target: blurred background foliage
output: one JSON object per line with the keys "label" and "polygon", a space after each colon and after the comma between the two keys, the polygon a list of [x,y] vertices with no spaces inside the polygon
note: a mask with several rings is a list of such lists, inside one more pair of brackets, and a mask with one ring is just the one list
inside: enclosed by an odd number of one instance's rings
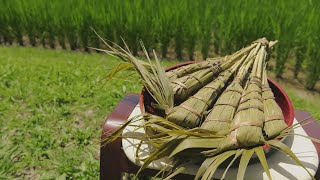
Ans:
{"label": "blurred background foliage", "polygon": [[288,59],[292,60],[291,64],[295,79],[303,69],[306,73],[305,84],[308,89],[313,89],[320,76],[320,50],[319,36],[320,28],[319,10],[320,1],[306,0],[272,0],[268,1],[258,0],[241,0],[237,1],[227,0],[177,0],[173,1],[165,0],[137,0],[133,1],[117,0],[46,0],[0,0],[0,39],[2,43],[7,44],[17,43],[22,46],[27,45],[35,46],[40,45],[53,48],[68,48],[72,50],[90,51],[88,47],[102,47],[101,43],[91,30],[90,27],[94,28],[101,36],[109,40],[122,44],[120,37],[124,39],[131,49],[133,54],[137,56],[140,49],[139,42],[140,38],[149,50],[156,48],[162,58],[194,60],[195,52],[198,51],[202,59],[211,56],[228,54],[261,37],[266,37],[270,40],[280,40],[275,52],[275,71],[277,77],[282,77],[284,70],[288,63]]}

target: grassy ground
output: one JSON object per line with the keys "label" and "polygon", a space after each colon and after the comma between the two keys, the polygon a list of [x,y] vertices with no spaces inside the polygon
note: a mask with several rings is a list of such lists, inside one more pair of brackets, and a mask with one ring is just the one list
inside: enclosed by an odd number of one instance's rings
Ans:
{"label": "grassy ground", "polygon": [[[104,82],[100,80],[105,76],[108,69],[116,64],[116,60],[105,55],[93,54],[94,55],[70,52],[28,48],[6,47],[0,47],[0,163],[0,179],[7,177],[29,179],[36,179],[40,178],[47,179],[59,177],[63,178],[87,179],[98,178],[99,172],[99,141],[101,126],[104,122],[104,118],[124,96],[128,92],[139,92],[141,88],[140,84],[117,81]],[[319,119],[317,112],[320,107],[320,94],[315,92],[310,93],[284,82],[280,82],[291,98],[296,108],[308,110]],[[166,67],[177,62],[165,62]]]}

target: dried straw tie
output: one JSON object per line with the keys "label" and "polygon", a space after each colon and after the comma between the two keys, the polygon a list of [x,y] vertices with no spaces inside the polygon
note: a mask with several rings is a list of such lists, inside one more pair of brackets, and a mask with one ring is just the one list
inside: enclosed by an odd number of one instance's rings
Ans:
{"label": "dried straw tie", "polygon": [[[240,71],[235,78],[222,93],[209,114],[202,124],[201,127],[202,128],[213,131],[219,133],[224,134],[223,131],[229,129],[230,127],[230,123],[233,118],[235,111],[238,107],[241,96],[243,94],[242,81],[246,75],[247,74],[247,70],[251,67],[252,63],[251,59],[254,55],[255,49],[249,53],[249,54],[246,58],[246,59],[245,63],[241,66]],[[231,100],[230,97],[234,97]]]}
{"label": "dried straw tie", "polygon": [[173,88],[174,94],[174,98],[176,102],[181,102],[185,100],[192,94],[193,94],[207,84],[212,81],[212,80],[218,72],[213,73],[212,70],[208,69],[204,69],[197,71],[187,75],[179,78],[174,81],[170,82]]}
{"label": "dried straw tie", "polygon": [[259,39],[253,42],[254,43],[261,43],[261,45],[265,46],[268,50],[270,42],[265,38],[260,38],[262,39]]}
{"label": "dried straw tie", "polygon": [[271,121],[284,119],[284,116],[282,115],[268,115],[270,116],[265,116],[265,122]]}
{"label": "dried straw tie", "polygon": [[[177,81],[173,81],[171,82],[180,86],[187,91],[188,94],[191,94],[190,90],[184,83]],[[202,87],[205,85],[204,82],[203,82],[193,74],[188,74],[188,76],[194,79],[199,82]]]}
{"label": "dried straw tie", "polygon": [[195,95],[190,97],[191,98],[197,99],[203,102],[208,106],[210,105],[208,101],[207,101],[201,97],[199,97]]}
{"label": "dried straw tie", "polygon": [[180,105],[179,107],[183,108],[196,115],[197,116],[199,117],[197,118],[202,118],[202,115],[193,109],[189,107],[184,105]]}
{"label": "dried straw tie", "polygon": [[[273,90],[269,87],[265,85],[262,85],[262,92],[271,91]],[[264,101],[265,100],[270,99],[275,99],[275,97],[270,95],[271,96],[263,96]]]}
{"label": "dried straw tie", "polygon": [[[200,127],[209,130],[214,131],[218,133],[229,128],[231,120],[233,119],[234,112],[237,108],[243,92],[243,90],[239,82],[235,81],[233,81],[221,95],[217,101],[209,114]],[[234,97],[231,100],[230,97]]]}

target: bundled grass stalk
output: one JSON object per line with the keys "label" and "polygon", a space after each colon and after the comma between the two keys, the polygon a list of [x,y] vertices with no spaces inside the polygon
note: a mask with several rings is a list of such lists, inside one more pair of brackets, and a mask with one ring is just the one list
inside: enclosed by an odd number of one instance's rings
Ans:
{"label": "bundled grass stalk", "polygon": [[258,57],[255,61],[252,73],[250,76],[249,83],[244,95],[241,99],[240,104],[238,108],[231,126],[233,130],[231,134],[235,133],[236,142],[243,147],[255,146],[263,143],[264,139],[262,133],[262,128],[264,120],[263,108],[263,104],[261,94],[261,84],[262,68],[265,58],[266,51],[266,47],[262,46],[258,55]]}
{"label": "bundled grass stalk", "polygon": [[281,109],[275,100],[274,94],[273,93],[268,83],[266,70],[264,70],[263,77],[262,93],[264,108],[265,121],[264,126],[264,130],[266,137],[266,139],[272,139],[278,135],[285,129],[288,127],[284,120],[283,113]]}
{"label": "bundled grass stalk", "polygon": [[254,62],[252,59],[256,56],[259,49],[261,45],[260,44],[250,52],[246,59],[245,64],[243,64],[234,80],[228,86],[223,92],[206,118],[204,122],[202,123],[201,128],[209,130],[216,132],[222,132],[226,130],[230,129],[230,124],[234,116],[234,114],[239,104],[242,95],[244,90],[243,87],[243,81],[246,76],[249,72],[249,70]]}
{"label": "bundled grass stalk", "polygon": [[[203,179],[211,178],[217,167],[216,163],[220,164],[222,163],[217,159],[225,157],[227,153],[235,155],[235,158],[241,155],[241,159],[238,172],[237,179],[243,179],[247,165],[252,155],[255,153],[259,159],[269,179],[271,179],[271,176],[264,152],[262,146],[265,142],[262,132],[262,128],[264,120],[263,111],[263,101],[261,95],[261,85],[262,67],[266,57],[266,44],[260,50],[254,63],[252,73],[250,76],[249,82],[236,113],[235,117],[231,124],[231,132],[226,139],[222,141],[218,148],[208,151],[204,151],[203,153],[211,157],[207,158],[202,164],[196,177],[196,179],[200,177]],[[228,167],[230,167],[234,160],[232,160]],[[224,175],[228,169],[227,168]]]}
{"label": "bundled grass stalk", "polygon": [[174,93],[174,98],[175,102],[182,102],[188,98],[188,97],[196,92],[204,86],[210,82],[222,71],[219,64],[214,66],[212,66],[212,68],[200,70],[177,79],[171,82],[171,85],[173,89]]}
{"label": "bundled grass stalk", "polygon": [[225,57],[226,61],[220,65],[215,65],[210,68],[194,72],[194,73],[186,75],[171,82],[171,84],[173,88],[174,94],[174,98],[176,102],[182,102],[185,100],[200,89],[213,80],[216,75],[232,66],[233,64],[245,56],[247,56],[251,49],[255,48],[257,44],[256,42],[248,47],[244,48],[230,56]]}
{"label": "bundled grass stalk", "polygon": [[[261,80],[259,87],[259,82],[257,82],[251,78],[256,76],[261,78],[262,69],[262,65],[264,56],[262,56],[265,51],[265,44],[260,48],[261,43],[257,43],[259,47],[255,50],[259,50],[257,56],[255,56],[253,71],[250,75],[250,79],[247,86],[244,96],[241,97],[242,101],[237,109],[239,113],[243,110],[240,111],[239,112],[240,106],[245,108],[242,109],[245,110],[255,107],[250,105],[256,102],[250,102],[250,101],[255,100],[256,95],[250,97],[252,100],[247,97],[258,91],[261,100]],[[219,143],[215,140],[216,147],[209,150],[203,151],[203,154],[207,156],[212,156],[230,149],[235,149],[240,148],[240,143],[237,144],[236,129],[241,127],[233,121],[231,125],[231,129],[226,130],[228,131],[223,130],[223,133],[219,132],[216,132],[216,135],[220,134],[224,135],[225,134],[229,134],[222,141],[221,138]],[[247,117],[251,117],[253,118],[248,120],[255,120],[256,116],[250,115],[245,116],[243,113],[242,116],[233,118],[243,118],[239,120],[242,120],[246,125],[246,121],[248,121]],[[178,145],[177,147],[171,155],[174,156],[180,152],[185,150],[185,148]],[[260,112],[260,109],[263,110],[262,101],[259,101],[256,103],[260,103],[261,108],[256,111],[255,114],[259,113],[264,117],[262,112]],[[261,137],[262,135],[262,140],[264,140],[262,134],[262,127],[264,118],[263,118],[261,123],[260,131]],[[188,137],[183,141],[194,141],[189,138]],[[250,145],[243,144],[246,147],[250,147]],[[264,141],[259,141],[260,145]],[[205,129],[203,125],[201,128]],[[240,138],[242,138],[241,135],[240,133]],[[209,139],[207,142],[210,143]],[[254,145],[259,145],[258,143]],[[256,53],[258,52],[254,52],[254,54]],[[250,121],[248,124],[249,125]]]}
{"label": "bundled grass stalk", "polygon": [[[277,138],[294,135],[289,133],[288,132],[295,127],[291,127],[286,128],[280,126],[280,128],[284,128],[282,131],[280,130],[278,124],[272,126],[278,126],[268,140],[264,140],[261,125],[263,122],[264,117],[262,111],[262,101],[265,102],[259,96],[259,92],[261,89],[258,84],[261,84],[261,81],[255,80],[251,83],[253,77],[260,79],[262,66],[266,57],[266,52],[261,50],[259,61],[255,62],[252,74],[250,78],[248,88],[246,88],[246,95],[241,100],[243,104],[248,106],[239,106],[238,111],[232,124],[232,131],[228,137],[230,141],[226,140],[222,141],[218,148],[211,151],[204,151],[203,153],[207,155],[213,156],[206,159],[203,163],[201,167],[203,170],[198,172],[197,177],[207,177],[211,172],[213,165],[217,159],[217,158],[222,156],[228,152],[232,152],[234,151],[229,149],[237,149],[238,156],[242,155],[239,166],[237,179],[244,179],[245,170],[252,155],[255,153],[259,159],[269,179],[272,179],[269,168],[267,163],[265,154],[261,145],[268,144],[277,150],[279,150],[291,157],[295,162],[306,170],[313,179],[315,178],[312,175],[289,148],[288,146],[277,140],[274,140]],[[259,99],[261,100],[250,103],[244,103],[244,100],[249,101]],[[263,79],[264,85],[267,80],[265,71]],[[246,115],[242,111],[248,111],[250,108],[252,111]],[[309,137],[306,137],[319,143],[320,141]],[[275,107],[268,106],[268,111]],[[246,98],[248,94],[252,94],[250,98]],[[222,154],[216,155],[216,154],[223,152]],[[256,97],[252,97],[254,93]],[[265,94],[269,96],[270,98],[270,94]],[[244,129],[247,125],[248,128]],[[238,123],[244,123],[241,125]],[[255,84],[255,86],[251,85]]]}
{"label": "bundled grass stalk", "polygon": [[213,58],[209,60],[203,61],[199,61],[201,62],[191,64],[184,66],[182,66],[176,69],[166,72],[167,75],[170,80],[174,80],[184,76],[188,74],[190,74],[199,70],[206,69],[216,65],[220,64],[223,59],[224,58],[219,57],[217,58]]}
{"label": "bundled grass stalk", "polygon": [[245,58],[245,55],[241,60],[236,63],[231,69],[226,70],[210,83],[205,86],[199,90],[196,94],[192,96],[181,104],[173,108],[171,112],[167,116],[168,120],[177,124],[184,127],[193,128],[199,126],[200,123],[209,107],[211,107],[213,103],[220,93],[223,88],[224,88],[226,83],[233,74],[239,67]]}
{"label": "bundled grass stalk", "polygon": [[264,44],[260,49],[257,57],[254,62],[252,72],[250,75],[248,84],[243,95],[241,99],[233,120],[231,123],[231,127],[230,132],[227,136],[226,140],[222,141],[218,148],[213,150],[205,151],[204,154],[211,156],[222,152],[227,150],[241,148],[245,148],[257,146],[262,145],[265,141],[262,131],[264,120],[264,115],[263,110],[264,110],[261,87],[262,83],[261,81],[263,65],[266,51],[266,47]]}

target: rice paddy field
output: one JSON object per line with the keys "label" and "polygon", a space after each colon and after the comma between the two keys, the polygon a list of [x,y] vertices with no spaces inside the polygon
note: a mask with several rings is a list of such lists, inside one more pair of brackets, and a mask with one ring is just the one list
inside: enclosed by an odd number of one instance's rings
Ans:
{"label": "rice paddy field", "polygon": [[[142,87],[136,83],[123,81],[103,81],[108,69],[117,64],[116,58],[101,54],[88,54],[59,50],[51,50],[39,48],[28,48],[0,46],[0,163],[0,179],[14,178],[29,179],[97,179],[99,175],[99,140],[104,119],[124,96],[128,92],[139,92]],[[283,81],[279,81],[281,85],[289,95],[294,104],[295,108],[309,111],[316,119],[320,120],[319,107],[320,93],[312,93],[296,87]],[[177,61],[163,61],[164,66],[169,66],[178,63]]]}
{"label": "rice paddy field", "polygon": [[90,27],[94,28],[102,37],[121,44],[120,36],[124,39],[136,56],[140,50],[139,39],[143,40],[146,47],[150,49],[155,48],[163,58],[178,59],[193,59],[200,54],[200,60],[215,54],[224,55],[234,51],[261,37],[266,37],[271,40],[279,40],[275,55],[276,60],[275,72],[277,77],[281,77],[289,64],[293,64],[293,76],[297,78],[304,69],[305,88],[313,89],[320,76],[320,66],[318,66],[320,59],[319,46],[320,16],[320,1],[308,0],[273,0],[269,1],[253,0],[242,1],[220,0],[209,1],[205,0],[194,1],[190,0],[178,0],[174,1],[162,0],[140,0],[134,1],[112,0],[90,0],[47,1],[37,0],[0,0],[0,39],[3,44],[9,44],[16,43],[22,46],[26,45],[89,51],[89,47],[102,47]]}

